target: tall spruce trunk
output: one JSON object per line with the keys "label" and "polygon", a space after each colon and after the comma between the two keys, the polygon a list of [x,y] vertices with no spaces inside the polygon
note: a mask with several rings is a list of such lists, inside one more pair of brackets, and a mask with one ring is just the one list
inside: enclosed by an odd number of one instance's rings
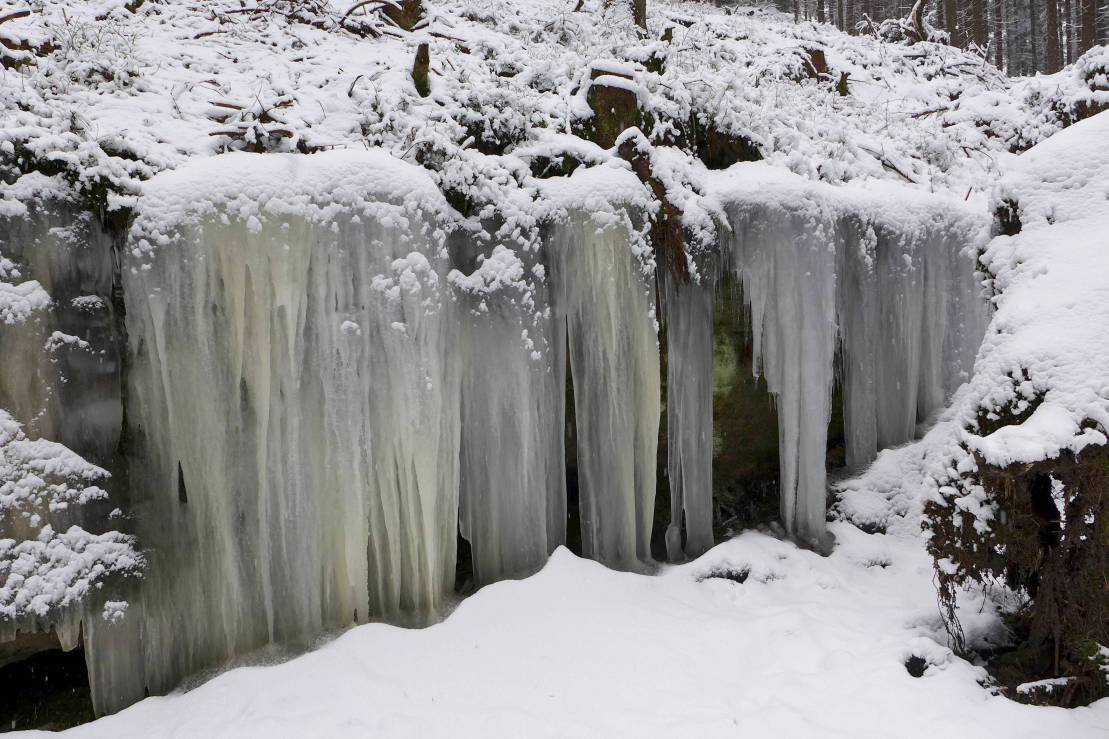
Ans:
{"label": "tall spruce trunk", "polygon": [[1081,26],[1079,34],[1078,53],[1080,55],[1092,48],[1097,44],[1097,26],[1098,0],[1081,0],[1082,4],[1081,17]]}
{"label": "tall spruce trunk", "polygon": [[986,19],[985,10],[985,0],[971,0],[971,12],[972,16],[971,29],[973,42],[983,49],[986,49],[987,39]]}
{"label": "tall spruce trunk", "polygon": [[1029,0],[1028,4],[1029,12],[1029,33],[1030,65],[1027,71],[1029,73],[1033,73],[1041,69],[1040,60],[1040,55],[1038,45],[1038,10],[1035,0]]}
{"label": "tall spruce trunk", "polygon": [[1063,9],[1063,17],[1061,22],[1061,26],[1064,42],[1062,46],[1063,64],[1068,64],[1074,61],[1075,55],[1074,31],[1075,27],[1074,18],[1074,5],[1072,0],[1064,0]]}
{"label": "tall spruce trunk", "polygon": [[951,44],[960,48],[965,46],[964,40],[960,37],[957,20],[958,18],[957,0],[943,0],[943,7],[946,31],[949,35]]}
{"label": "tall spruce trunk", "polygon": [[1005,24],[1006,20],[1005,13],[1005,0],[995,0],[993,17],[994,23],[994,51],[995,65],[999,70],[1006,71],[1005,56],[1005,51],[1009,45],[1006,41]]}
{"label": "tall spruce trunk", "polygon": [[1060,33],[1057,0],[1046,0],[1045,5],[1045,71],[1049,73],[1058,71],[1062,66],[1062,61],[1060,49]]}

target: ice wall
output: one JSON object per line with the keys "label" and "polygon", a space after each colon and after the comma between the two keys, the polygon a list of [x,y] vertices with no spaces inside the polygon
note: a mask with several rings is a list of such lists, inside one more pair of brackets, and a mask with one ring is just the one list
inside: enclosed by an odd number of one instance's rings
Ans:
{"label": "ice wall", "polygon": [[618,569],[639,570],[651,562],[650,539],[654,515],[657,446],[660,417],[660,362],[654,315],[654,276],[633,253],[626,228],[615,226],[602,227],[587,216],[575,214],[568,222],[556,225],[550,243],[559,311],[565,314],[574,391],[583,554]]}
{"label": "ice wall", "polygon": [[942,406],[951,392],[967,378],[986,326],[987,310],[974,275],[974,257],[966,251],[967,234],[956,225],[933,218],[908,231],[880,223],[870,223],[854,216],[843,218],[838,225],[840,286],[837,302],[842,349],[848,467],[857,468],[873,459],[877,450],[905,443],[916,436],[917,426]]}
{"label": "ice wall", "polygon": [[[534,572],[566,537],[565,429],[567,366],[573,383],[583,553],[613,567],[638,571],[651,567],[661,390],[658,316],[667,339],[667,438],[671,515],[665,538],[669,559],[693,558],[712,546],[712,429],[713,311],[721,280],[738,280],[750,308],[755,361],[779,407],[783,524],[800,540],[824,547],[826,433],[836,379],[845,387],[849,462],[863,465],[880,447],[905,441],[963,377],[985,325],[964,232],[956,220],[924,213],[891,220],[873,212],[790,197],[737,198],[727,206],[718,253],[698,253],[691,283],[678,286],[656,271],[632,224],[637,207],[584,205],[553,208],[538,242],[454,221],[424,172],[381,153],[305,157],[232,155],[162,175],[147,185],[119,285],[112,285],[111,242],[29,219],[26,259],[74,311],[104,308],[103,317],[74,313],[74,322],[87,330],[114,316],[113,286],[125,294],[129,361],[123,434],[117,361],[114,382],[40,416],[68,420],[109,457],[121,450],[131,474],[117,479],[150,563],[123,622],[108,623],[90,611],[83,624],[96,707],[109,712],[268,644],[307,645],[322,633],[372,619],[417,625],[437,618],[452,599],[459,534],[469,542],[476,584]],[[1,336],[27,370],[0,375],[0,392],[44,407],[66,385],[52,375],[62,363],[38,350],[52,335],[43,324],[24,336]],[[41,375],[39,391],[17,386]]]}
{"label": "ice wall", "polygon": [[52,298],[49,308],[16,325],[0,324],[0,357],[4,366],[0,376],[0,406],[24,424],[29,435],[56,440],[97,464],[111,468],[119,437],[122,415],[120,395],[120,340],[112,291],[114,269],[112,240],[92,215],[66,202],[42,201],[23,215],[0,217],[0,258],[8,260],[23,280],[37,280]]}
{"label": "ice wall", "polygon": [[782,523],[792,535],[817,547],[827,546],[825,534],[827,433],[838,360],[844,392],[848,466],[856,467],[871,461],[878,449],[906,442],[968,374],[986,325],[987,311],[974,275],[974,257],[965,246],[972,240],[965,223],[933,213],[885,220],[875,214],[802,201],[792,207],[758,201],[736,204],[729,211],[731,230],[725,240],[725,254],[751,308],[754,358],[778,404]]}
{"label": "ice wall", "polygon": [[777,398],[779,426],[781,519],[787,531],[802,540],[818,544],[825,532],[825,451],[833,385],[836,330],[835,315],[835,281],[836,238],[825,222],[778,208],[744,208],[731,212],[732,230],[729,241],[731,266],[741,283],[744,296],[750,306],[754,363],[766,378],[768,390]]}
{"label": "ice wall", "polygon": [[179,228],[169,245],[141,258],[124,275],[132,356],[128,411],[134,456],[131,485],[141,540],[151,548],[150,568],[123,629],[135,629],[130,650],[141,649],[141,658],[126,657],[112,628],[99,623],[93,634],[94,701],[108,711],[142,695],[171,689],[181,677],[271,642],[302,644],[329,629],[374,618],[423,622],[435,616],[454,584],[459,450],[459,388],[451,303],[440,299],[446,273],[439,240],[418,218],[397,212],[390,217],[347,211],[322,223],[293,215],[242,220],[216,216]]}

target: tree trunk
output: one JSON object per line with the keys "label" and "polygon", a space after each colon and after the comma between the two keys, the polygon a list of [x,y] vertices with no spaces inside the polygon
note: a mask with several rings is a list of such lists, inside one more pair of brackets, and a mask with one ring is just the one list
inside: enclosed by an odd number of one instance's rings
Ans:
{"label": "tree trunk", "polygon": [[985,0],[971,0],[971,8],[972,18],[971,29],[973,42],[981,48],[985,50],[987,42],[987,36],[985,14]]}
{"label": "tree trunk", "polygon": [[821,23],[825,23],[826,19],[825,4],[826,0],[816,0],[816,18],[817,22]]}
{"label": "tree trunk", "polygon": [[1038,14],[1035,0],[1029,0],[1028,4],[1029,12],[1029,42],[1031,63],[1028,72],[1032,74],[1041,69],[1037,43],[1038,29],[1037,16]]}
{"label": "tree trunk", "polygon": [[1000,70],[1005,71],[1006,67],[1005,62],[1005,50],[1008,45],[1005,38],[1005,0],[995,0],[994,5],[994,44],[995,66]]}
{"label": "tree trunk", "polygon": [[844,17],[844,0],[837,0],[837,5],[836,9],[837,15],[837,27],[842,31],[846,30],[846,21]]}
{"label": "tree trunk", "polygon": [[956,0],[943,0],[944,17],[946,30],[949,35],[951,44],[957,47],[961,48],[965,46],[959,32],[957,20],[958,13]]}
{"label": "tree trunk", "polygon": [[1072,0],[1064,0],[1062,11],[1062,17],[1060,23],[1061,32],[1063,41],[1061,51],[1064,65],[1071,63],[1074,59],[1073,26],[1073,5]]}
{"label": "tree trunk", "polygon": [[1062,61],[1060,49],[1060,35],[1057,0],[1046,0],[1045,5],[1045,70],[1049,73],[1058,71],[1062,66]]}
{"label": "tree trunk", "polygon": [[1081,26],[1079,35],[1078,52],[1079,55],[1094,47],[1097,43],[1097,24],[1098,4],[1097,0],[1081,0],[1082,4],[1081,17]]}
{"label": "tree trunk", "polygon": [[632,0],[633,8],[633,18],[636,25],[645,32],[647,31],[646,10],[646,0]]}

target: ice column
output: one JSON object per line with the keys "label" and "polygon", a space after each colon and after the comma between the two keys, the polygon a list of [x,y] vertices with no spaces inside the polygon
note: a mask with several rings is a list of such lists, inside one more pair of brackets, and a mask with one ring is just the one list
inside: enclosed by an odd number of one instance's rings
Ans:
{"label": "ice column", "polygon": [[655,495],[657,438],[660,419],[660,363],[654,315],[653,275],[632,252],[628,233],[623,227],[601,227],[586,215],[578,214],[555,228],[551,243],[559,308],[566,318],[571,369],[574,387],[583,554],[618,569],[639,569],[651,561],[650,541]]}
{"label": "ice column", "polygon": [[462,374],[461,411],[460,529],[463,536],[470,542],[476,583],[484,584],[510,576],[528,575],[541,567],[555,547],[565,542],[566,518],[565,459],[565,327],[552,310],[549,271],[544,252],[528,249],[512,250],[500,244],[489,249],[466,234],[454,250],[464,271],[450,274],[460,299],[458,359]]}
{"label": "ice column", "polygon": [[839,212],[832,206],[785,208],[762,204],[734,205],[729,214],[734,231],[728,239],[732,264],[751,309],[755,361],[778,403],[783,524],[799,539],[820,545],[824,530],[826,445],[838,337],[844,387],[848,466],[868,463],[879,449],[911,441],[919,427],[966,377],[985,329],[988,314],[974,277],[974,257],[967,248],[966,224],[936,215],[911,215],[899,222]]}
{"label": "ice column", "polygon": [[671,506],[671,520],[666,532],[667,557],[672,561],[699,556],[713,546],[712,523],[713,384],[713,330],[716,272],[716,258],[705,258],[691,283],[679,286],[666,274],[664,303],[667,345],[667,431],[668,471]]}

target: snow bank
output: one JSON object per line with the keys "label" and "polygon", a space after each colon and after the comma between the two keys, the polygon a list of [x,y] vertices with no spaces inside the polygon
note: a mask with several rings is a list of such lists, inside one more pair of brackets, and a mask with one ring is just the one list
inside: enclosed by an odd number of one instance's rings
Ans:
{"label": "snow bank", "polygon": [[1104,444],[1109,426],[1109,345],[1102,327],[1109,325],[1109,149],[1104,145],[1109,135],[1109,114],[1103,113],[1075,125],[1028,151],[1000,185],[999,196],[1016,202],[1023,228],[1017,236],[998,236],[982,256],[982,264],[993,274],[996,314],[976,364],[970,402],[987,413],[987,420],[1007,415],[1019,419],[985,435],[968,434],[965,442],[989,464],[1003,467],[1015,462],[1034,462],[1055,457],[1065,450],[1076,454],[1090,444]]}
{"label": "snow bank", "polygon": [[[188,693],[148,699],[116,715],[72,730],[73,736],[122,738],[190,735],[253,736],[642,736],[914,737],[957,736],[1010,737],[1061,736],[1092,739],[1109,731],[1109,701],[1074,710],[1034,708],[984,693],[978,683],[983,673],[944,648],[932,593],[930,562],[913,540],[867,535],[840,523],[834,529],[841,547],[828,559],[761,534],[747,532],[694,562],[653,577],[618,573],[559,549],[538,576],[488,586],[464,602],[444,623],[417,632],[379,624],[358,627],[312,653],[280,665],[242,667],[225,673]],[[924,676],[911,678],[904,664],[911,655],[924,660]]]}

